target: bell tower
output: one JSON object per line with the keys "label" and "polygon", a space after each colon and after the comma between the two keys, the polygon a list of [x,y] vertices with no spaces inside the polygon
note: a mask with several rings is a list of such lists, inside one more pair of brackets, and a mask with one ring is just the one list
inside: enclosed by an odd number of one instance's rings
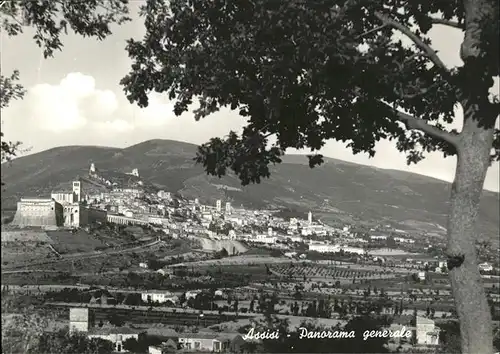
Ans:
{"label": "bell tower", "polygon": [[81,185],[81,181],[73,181],[73,192],[74,194],[76,199],[75,202],[80,203],[81,201],[81,192],[82,194]]}

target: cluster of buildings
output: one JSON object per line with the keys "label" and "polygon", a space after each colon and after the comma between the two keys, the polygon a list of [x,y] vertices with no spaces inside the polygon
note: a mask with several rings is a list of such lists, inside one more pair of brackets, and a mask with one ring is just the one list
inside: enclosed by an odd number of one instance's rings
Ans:
{"label": "cluster of buildings", "polygon": [[[153,354],[159,354],[176,352],[179,348],[183,351],[212,352],[236,352],[245,342],[240,334],[236,333],[181,333],[171,337],[160,345],[149,346],[148,353]],[[83,333],[90,339],[101,339],[111,342],[115,353],[127,352],[124,344],[127,340],[132,339],[139,340],[139,335],[143,330],[125,326],[117,327],[106,326],[100,327],[93,326],[90,322],[89,308],[70,308],[69,319],[69,329],[70,333]]]}
{"label": "cluster of buildings", "polygon": [[52,227],[79,227],[95,221],[106,221],[107,214],[106,211],[90,207],[82,196],[82,181],[72,181],[72,191],[64,191],[52,192],[50,198],[22,198],[17,204],[17,210],[12,224],[19,226],[36,226],[49,228]]}
{"label": "cluster of buildings", "polygon": [[309,246],[309,250],[318,252],[323,253],[336,253],[342,251],[346,253],[351,253],[361,255],[367,254],[366,250],[358,247],[344,246],[338,244],[318,243],[310,243]]}
{"label": "cluster of buildings", "polygon": [[[172,237],[197,236],[220,240],[238,240],[261,244],[279,248],[287,248],[282,245],[290,242],[309,243],[309,250],[325,253],[344,251],[352,253],[365,254],[364,250],[358,247],[334,245],[326,242],[312,241],[311,237],[326,237],[334,234],[352,238],[349,228],[337,229],[314,220],[312,212],[308,213],[306,221],[295,218],[287,220],[276,216],[273,211],[254,211],[233,207],[230,201],[216,200],[214,206],[202,204],[198,198],[186,202],[175,199],[175,204],[170,192],[161,190],[156,193],[145,193],[140,180],[130,186],[124,186],[106,179],[98,173],[96,166],[92,163],[89,169],[89,178],[109,186],[108,191],[84,195],[82,180],[72,182],[72,191],[54,191],[49,198],[22,198],[19,202],[13,225],[24,226],[59,227],[81,227],[96,221],[105,221],[125,225],[153,225]],[[135,169],[129,175],[139,178],[139,171]],[[182,216],[182,221],[173,216]],[[358,242],[368,242],[360,238]]]}
{"label": "cluster of buildings", "polygon": [[[362,256],[376,254],[367,248],[380,243],[382,247],[391,237],[396,244],[407,247],[414,247],[415,240],[401,233],[396,236],[389,236],[375,230],[371,235],[366,234],[361,237],[348,226],[332,227],[314,219],[311,210],[306,219],[292,218],[288,220],[277,216],[274,210],[249,210],[242,208],[235,208],[230,201],[217,200],[211,205],[201,203],[199,199],[189,200],[174,198],[170,192],[162,190],[154,193],[146,193],[136,168],[129,175],[133,176],[134,184],[125,185],[107,180],[99,174],[94,164],[91,164],[88,177],[111,186],[104,192],[84,194],[82,180],[73,181],[69,191],[53,191],[49,198],[22,198],[18,203],[17,211],[12,224],[20,226],[36,226],[48,228],[68,227],[72,228],[81,227],[94,222],[108,222],[124,225],[150,225],[174,238],[187,237],[203,237],[216,240],[244,241],[293,252],[295,243],[306,244],[309,251],[324,253],[336,253],[341,252],[355,254]],[[481,272],[493,271],[493,267],[486,262],[480,265]],[[436,265],[436,273],[446,268],[445,264]]]}

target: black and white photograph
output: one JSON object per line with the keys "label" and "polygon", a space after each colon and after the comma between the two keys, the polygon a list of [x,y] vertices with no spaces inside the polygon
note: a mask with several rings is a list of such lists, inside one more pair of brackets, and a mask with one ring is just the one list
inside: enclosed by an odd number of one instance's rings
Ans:
{"label": "black and white photograph", "polygon": [[1,216],[1,354],[348,353],[500,354],[500,68],[499,47],[500,1],[493,0],[0,0]]}

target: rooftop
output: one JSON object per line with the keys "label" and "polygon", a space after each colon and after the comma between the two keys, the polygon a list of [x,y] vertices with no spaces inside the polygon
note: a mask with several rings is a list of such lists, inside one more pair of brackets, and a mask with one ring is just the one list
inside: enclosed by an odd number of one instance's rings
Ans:
{"label": "rooftop", "polygon": [[185,333],[179,334],[179,338],[205,339],[213,339],[222,341],[227,340],[232,340],[238,336],[242,335],[238,333],[228,332],[216,332],[212,333],[208,332],[199,332],[197,333]]}
{"label": "rooftop", "polygon": [[54,201],[50,198],[34,197],[24,197],[19,200],[22,202],[50,202]]}
{"label": "rooftop", "polygon": [[146,290],[141,292],[144,294],[158,294],[173,295],[171,296],[175,295],[175,294],[167,290]]}

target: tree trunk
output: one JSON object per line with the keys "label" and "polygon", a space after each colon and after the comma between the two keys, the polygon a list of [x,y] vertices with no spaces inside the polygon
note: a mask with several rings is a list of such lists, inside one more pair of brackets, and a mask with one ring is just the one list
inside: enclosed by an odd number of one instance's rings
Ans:
{"label": "tree trunk", "polygon": [[[461,135],[458,149],[455,179],[452,186],[447,235],[448,239],[447,252],[449,257],[458,257],[459,261],[454,268],[450,269],[450,275],[455,303],[460,323],[462,346],[462,353],[485,354],[493,354],[493,337],[490,311],[481,277],[479,271],[475,243],[477,236],[476,223],[479,209],[479,205],[487,170],[490,163],[490,153],[492,145],[494,128],[491,124],[481,127],[479,123],[479,105],[464,103],[464,125]],[[449,259],[449,268],[453,265]],[[462,264],[458,265],[463,258]]]}
{"label": "tree trunk", "polygon": [[[465,32],[460,52],[464,65],[459,76],[459,95],[464,114],[464,123],[457,148],[457,162],[455,178],[452,187],[448,225],[448,251],[450,275],[456,308],[460,322],[462,353],[493,354],[493,338],[491,316],[478,266],[475,244],[477,237],[476,225],[483,185],[490,162],[490,154],[494,138],[494,130],[495,122],[498,117],[498,108],[488,102],[488,91],[493,83],[492,77],[498,74],[498,64],[494,59],[498,50],[498,0],[463,0]],[[453,268],[453,257],[458,257],[458,261]]]}

